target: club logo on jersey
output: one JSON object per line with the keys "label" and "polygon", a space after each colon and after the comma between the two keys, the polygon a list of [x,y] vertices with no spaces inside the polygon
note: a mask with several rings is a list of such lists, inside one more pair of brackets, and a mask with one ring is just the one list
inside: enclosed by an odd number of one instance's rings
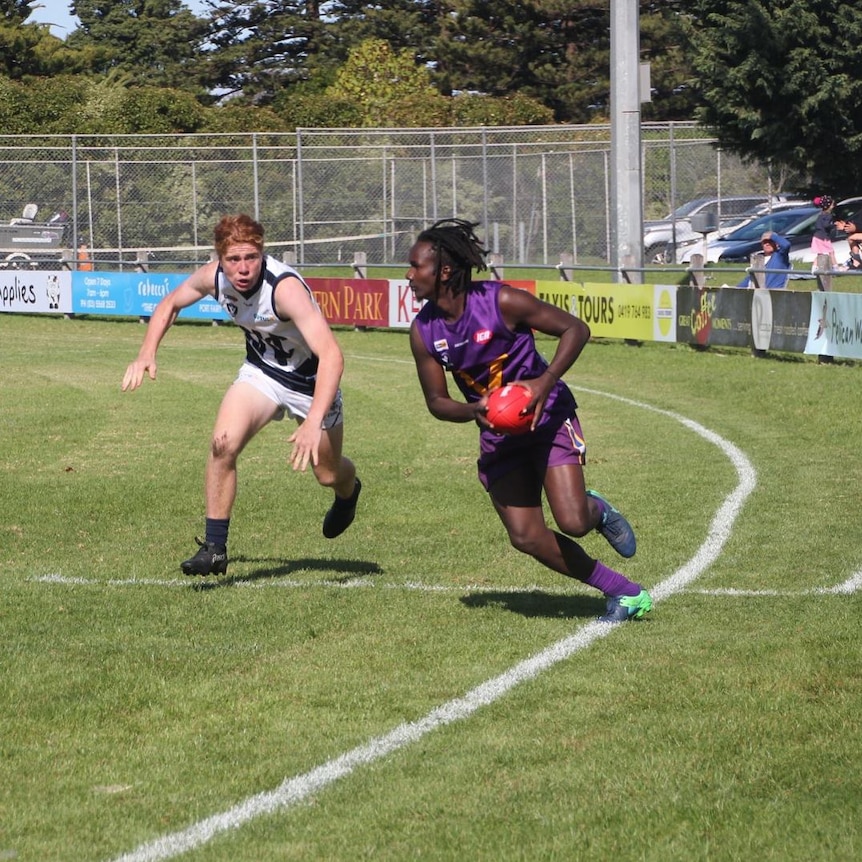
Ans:
{"label": "club logo on jersey", "polygon": [[227,293],[225,295],[226,301],[231,302],[236,309],[240,304],[246,308],[250,307],[254,299],[250,299],[244,296],[238,296]]}
{"label": "club logo on jersey", "polygon": [[492,330],[486,329],[476,331],[473,335],[474,342],[478,344],[482,344],[486,343],[491,340],[492,336]]}
{"label": "club logo on jersey", "polygon": [[226,303],[226,309],[230,316],[235,317],[238,312],[238,307],[234,302],[228,301]]}
{"label": "club logo on jersey", "polygon": [[447,339],[438,339],[440,340],[435,340],[433,345],[435,350],[438,352],[443,352],[448,350],[448,343]]}

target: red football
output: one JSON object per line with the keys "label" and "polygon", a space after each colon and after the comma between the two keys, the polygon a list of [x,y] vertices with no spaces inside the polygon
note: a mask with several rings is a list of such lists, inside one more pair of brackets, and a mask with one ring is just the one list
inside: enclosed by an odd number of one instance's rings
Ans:
{"label": "red football", "polygon": [[488,397],[486,418],[493,425],[496,432],[507,434],[522,434],[529,431],[534,414],[533,410],[522,416],[522,412],[532,398],[529,390],[522,386],[515,384],[508,384],[491,392]]}

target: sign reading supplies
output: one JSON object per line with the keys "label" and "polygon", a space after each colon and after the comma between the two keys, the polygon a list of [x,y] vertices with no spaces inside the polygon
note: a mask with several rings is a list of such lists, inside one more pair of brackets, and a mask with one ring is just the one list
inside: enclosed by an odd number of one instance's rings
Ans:
{"label": "sign reading supplies", "polygon": [[37,313],[70,313],[72,304],[71,272],[66,271],[6,270],[0,272],[0,312]]}

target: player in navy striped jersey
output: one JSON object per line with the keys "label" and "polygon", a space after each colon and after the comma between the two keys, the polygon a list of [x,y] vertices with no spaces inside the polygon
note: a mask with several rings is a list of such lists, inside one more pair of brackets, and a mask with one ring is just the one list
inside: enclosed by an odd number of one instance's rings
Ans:
{"label": "player in navy striped jersey", "polygon": [[157,371],[156,352],[162,339],[183,308],[213,296],[245,334],[246,358],[236,379],[224,396],[216,418],[206,469],[206,510],[205,537],[196,554],[180,565],[185,575],[225,574],[228,565],[227,544],[231,513],[237,490],[237,460],[247,443],[269,422],[289,416],[300,424],[287,440],[293,445],[288,459],[295,470],[305,471],[310,464],[318,483],[333,490],[335,498],[323,521],[324,537],[336,538],[352,523],[361,486],[352,462],[343,455],[343,409],[340,383],[343,370],[343,353],[300,272],[264,253],[264,227],[246,214],[224,216],[215,227],[215,249],[219,258],[199,268],[159,302],[152,315],[137,359],[128,366],[121,386],[124,391],[138,388],[147,374],[154,381]]}
{"label": "player in navy striped jersey", "polygon": [[[581,537],[596,528],[624,558],[636,552],[636,538],[627,520],[602,496],[585,488],[583,471],[586,449],[572,393],[560,378],[575,362],[591,335],[588,326],[576,317],[524,291],[496,281],[472,281],[472,270],[484,271],[486,251],[474,233],[475,223],[449,218],[420,233],[412,247],[406,277],[417,301],[426,301],[411,326],[411,347],[427,407],[436,418],[453,422],[476,422],[480,429],[479,477],[508,533],[512,545],[553,570],[603,591],[608,602],[603,622],[616,622],[641,617],[652,608],[652,598],[642,587],[588,555],[570,536]],[[530,432],[519,437],[496,434],[485,416],[488,392],[514,381],[531,391],[531,399],[524,412],[536,408]],[[533,330],[559,339],[550,364],[537,351]],[[559,530],[547,527],[542,504],[543,490]],[[451,398],[447,384],[447,370],[465,400]]]}

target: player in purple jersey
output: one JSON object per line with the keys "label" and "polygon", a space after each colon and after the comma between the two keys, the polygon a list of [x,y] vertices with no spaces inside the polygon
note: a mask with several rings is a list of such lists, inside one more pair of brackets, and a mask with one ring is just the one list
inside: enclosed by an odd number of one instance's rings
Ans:
{"label": "player in purple jersey", "polygon": [[[411,347],[427,407],[435,418],[453,422],[476,422],[480,429],[479,477],[508,533],[512,545],[552,569],[603,591],[608,606],[600,621],[615,622],[639,618],[652,609],[652,600],[647,590],[589,556],[570,536],[581,537],[596,528],[624,558],[636,552],[636,538],[627,520],[602,496],[586,489],[583,472],[586,450],[572,393],[560,378],[573,364],[590,338],[590,328],[580,319],[523,291],[495,281],[472,281],[472,272],[486,269],[485,250],[473,231],[477,224],[458,219],[441,220],[419,234],[412,248],[406,277],[417,300],[426,301],[410,328]],[[528,389],[532,397],[524,412],[536,407],[530,433],[512,437],[496,433],[485,416],[488,392],[514,381]],[[535,347],[533,330],[558,338],[554,357],[548,364]],[[548,528],[542,508],[543,489],[559,531]],[[449,370],[465,401],[451,398],[445,372]]]}
{"label": "player in purple jersey", "polygon": [[305,471],[310,463],[318,484],[333,489],[335,498],[323,521],[323,535],[331,539],[341,534],[353,521],[361,485],[352,462],[342,454],[343,416],[340,382],[343,369],[343,354],[308,285],[297,271],[264,253],[264,227],[247,215],[224,216],[215,228],[215,249],[219,258],[202,266],[159,302],[150,320],[138,357],[128,367],[122,383],[123,391],[137,389],[146,375],[155,380],[157,347],[182,309],[209,297],[216,297],[246,336],[246,358],[233,385],[226,391],[217,416],[206,469],[206,510],[205,537],[196,554],[180,565],[185,575],[225,574],[228,565],[227,544],[231,513],[237,491],[237,459],[249,441],[271,421],[290,416],[300,424],[287,441],[293,445],[289,458],[294,470]]}

